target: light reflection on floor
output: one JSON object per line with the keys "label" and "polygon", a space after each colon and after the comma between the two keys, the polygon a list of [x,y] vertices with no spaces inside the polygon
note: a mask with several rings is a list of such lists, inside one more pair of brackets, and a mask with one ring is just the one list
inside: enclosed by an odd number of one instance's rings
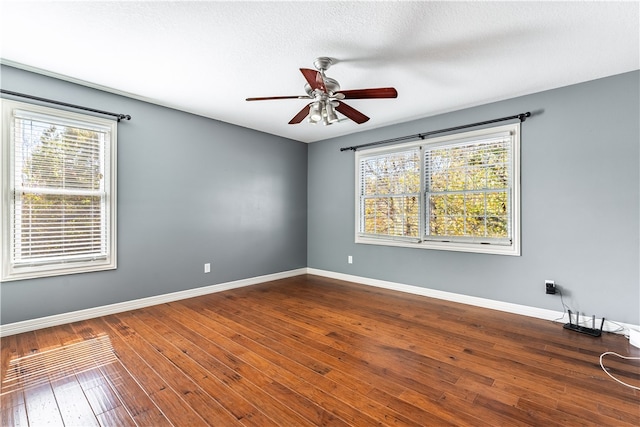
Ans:
{"label": "light reflection on floor", "polygon": [[49,349],[39,352],[19,357],[13,357],[9,362],[6,376],[2,381],[2,388],[0,395],[4,395],[19,390],[25,390],[97,368],[118,361],[108,335],[102,334],[93,338]]}

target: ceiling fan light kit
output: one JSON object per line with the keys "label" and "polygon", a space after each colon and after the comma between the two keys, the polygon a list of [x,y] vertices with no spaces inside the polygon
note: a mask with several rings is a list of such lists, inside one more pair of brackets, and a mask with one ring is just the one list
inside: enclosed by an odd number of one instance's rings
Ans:
{"label": "ceiling fan light kit", "polygon": [[332,65],[333,61],[330,57],[319,57],[314,62],[315,70],[301,68],[300,70],[307,82],[304,87],[307,96],[283,96],[247,98],[246,101],[272,100],[283,99],[308,99],[313,100],[290,120],[288,124],[296,124],[301,122],[308,116],[309,123],[316,124],[322,121],[324,125],[330,125],[339,121],[336,111],[344,115],[358,124],[362,124],[370,118],[341,101],[345,99],[366,99],[397,98],[397,91],[394,87],[361,89],[342,91],[339,84],[336,80],[326,76],[325,71]]}

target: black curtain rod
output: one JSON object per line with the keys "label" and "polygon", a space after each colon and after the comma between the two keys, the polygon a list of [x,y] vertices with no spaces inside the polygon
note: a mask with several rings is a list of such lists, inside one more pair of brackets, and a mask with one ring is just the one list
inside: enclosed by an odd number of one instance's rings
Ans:
{"label": "black curtain rod", "polygon": [[25,94],[6,90],[0,88],[0,93],[6,94],[14,96],[26,98],[43,102],[64,106],[82,110],[116,117],[119,123],[122,119],[131,120],[131,116],[127,115],[109,112],[90,108],[67,103],[48,99]]}
{"label": "black curtain rod", "polygon": [[531,112],[527,112],[511,116],[469,124],[443,129],[423,133],[401,137],[363,144],[349,147],[344,147],[340,148],[340,151],[346,151],[348,150],[355,151],[360,148],[393,143],[414,139],[424,139],[431,135],[453,131],[473,127],[509,120],[518,119],[522,122],[524,122],[526,118],[531,116]]}

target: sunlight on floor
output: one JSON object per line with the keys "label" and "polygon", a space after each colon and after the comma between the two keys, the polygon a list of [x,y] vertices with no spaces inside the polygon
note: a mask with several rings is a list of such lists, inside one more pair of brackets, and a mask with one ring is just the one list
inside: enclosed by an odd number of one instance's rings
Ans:
{"label": "sunlight on floor", "polygon": [[40,352],[19,357],[15,357],[10,360],[6,376],[2,382],[2,395],[18,390],[24,390],[71,376],[115,362],[117,358],[108,335],[104,334],[93,338],[53,348]]}

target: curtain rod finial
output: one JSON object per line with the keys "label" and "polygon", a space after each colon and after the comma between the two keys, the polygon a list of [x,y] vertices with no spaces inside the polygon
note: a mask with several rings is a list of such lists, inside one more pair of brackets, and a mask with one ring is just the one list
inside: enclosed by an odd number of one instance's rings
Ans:
{"label": "curtain rod finial", "polygon": [[531,112],[527,112],[519,115],[519,119],[522,123],[523,122],[527,119],[526,118],[531,116]]}

